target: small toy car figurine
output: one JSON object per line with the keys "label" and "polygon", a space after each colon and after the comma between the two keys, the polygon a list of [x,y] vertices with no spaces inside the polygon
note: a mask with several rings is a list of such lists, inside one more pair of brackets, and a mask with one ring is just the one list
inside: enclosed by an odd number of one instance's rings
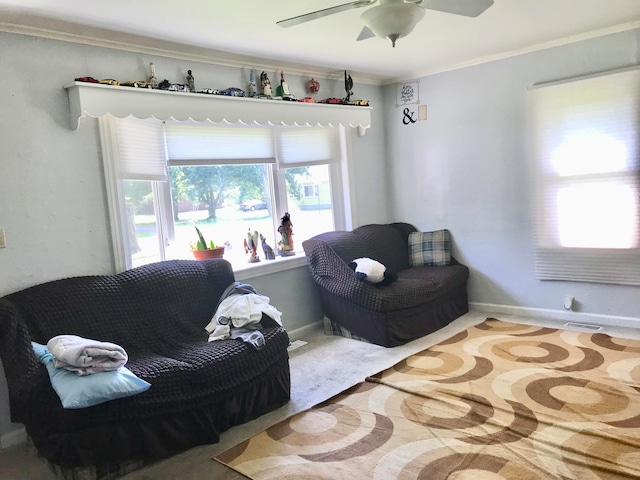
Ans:
{"label": "small toy car figurine", "polygon": [[118,86],[121,85],[119,84],[121,83],[114,79],[102,79],[98,81],[100,82],[98,83],[103,84]]}
{"label": "small toy car figurine", "polygon": [[311,97],[305,97],[301,99],[300,98],[300,102],[311,103],[316,103],[315,99]]}
{"label": "small toy car figurine", "polygon": [[239,88],[235,87],[229,87],[229,88],[222,90],[218,91],[218,95],[230,96],[239,97],[244,97],[245,95],[245,91]]}
{"label": "small toy car figurine", "polygon": [[94,83],[99,83],[99,81],[93,77],[80,77],[73,79],[76,81]]}
{"label": "small toy car figurine", "polygon": [[120,85],[122,86],[126,86],[136,88],[152,88],[150,82],[146,81],[127,81],[125,82],[121,82]]}
{"label": "small toy car figurine", "polygon": [[215,89],[207,88],[199,90],[195,93],[214,95],[218,95],[219,94],[219,90]]}
{"label": "small toy car figurine", "polygon": [[166,79],[165,79],[159,84],[159,88],[163,90],[171,91],[184,92],[189,92],[188,86],[183,84],[175,84],[171,83]]}
{"label": "small toy car figurine", "polygon": [[367,100],[350,100],[352,101],[344,102],[346,105],[365,106],[369,106],[369,101]]}
{"label": "small toy car figurine", "polygon": [[319,101],[316,103],[335,104],[344,104],[344,100],[341,98],[331,97]]}

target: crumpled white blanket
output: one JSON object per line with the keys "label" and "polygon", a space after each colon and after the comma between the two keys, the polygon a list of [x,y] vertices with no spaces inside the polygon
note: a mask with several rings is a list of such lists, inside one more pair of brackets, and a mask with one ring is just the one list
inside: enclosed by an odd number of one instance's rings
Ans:
{"label": "crumpled white blanket", "polygon": [[210,323],[205,327],[206,331],[210,333],[209,337],[209,341],[226,339],[230,337],[230,331],[231,327],[247,327],[259,324],[263,313],[275,320],[278,324],[282,325],[281,317],[282,313],[269,303],[271,298],[259,294],[247,293],[230,295],[221,301]]}
{"label": "crumpled white blanket", "polygon": [[116,370],[126,364],[128,356],[123,347],[113,343],[95,340],[73,335],[60,335],[50,339],[47,344],[47,348],[54,358],[53,363],[56,368],[63,368],[74,372],[81,376],[100,372]]}

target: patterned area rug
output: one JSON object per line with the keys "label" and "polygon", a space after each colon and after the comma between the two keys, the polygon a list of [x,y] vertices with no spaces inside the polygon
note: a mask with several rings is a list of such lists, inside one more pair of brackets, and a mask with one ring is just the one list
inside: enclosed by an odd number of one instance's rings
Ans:
{"label": "patterned area rug", "polygon": [[640,341],[616,338],[605,335],[539,327],[488,320],[409,358],[333,398],[291,418],[218,455],[215,459],[254,480],[376,479],[525,480],[569,479],[588,480],[640,478]]}

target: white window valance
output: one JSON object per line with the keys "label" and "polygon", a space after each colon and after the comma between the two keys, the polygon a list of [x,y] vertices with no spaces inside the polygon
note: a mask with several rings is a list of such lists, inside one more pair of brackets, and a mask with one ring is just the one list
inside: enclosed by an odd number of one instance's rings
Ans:
{"label": "white window valance", "polygon": [[65,87],[69,96],[71,116],[71,128],[76,130],[82,117],[100,117],[108,113],[118,118],[133,116],[140,119],[154,118],[161,120],[170,120],[204,122],[253,125],[316,126],[341,126],[358,128],[359,135],[363,135],[366,129],[370,127],[371,107],[351,106],[259,99],[188,93],[77,82]]}

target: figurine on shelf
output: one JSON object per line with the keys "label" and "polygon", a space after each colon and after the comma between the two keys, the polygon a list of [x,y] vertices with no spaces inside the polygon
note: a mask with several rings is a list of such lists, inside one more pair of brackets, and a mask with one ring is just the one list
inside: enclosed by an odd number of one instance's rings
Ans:
{"label": "figurine on shelf", "polygon": [[250,79],[247,91],[249,97],[255,97],[257,94],[257,88],[255,72],[253,69],[250,74]]}
{"label": "figurine on shelf", "polygon": [[351,97],[353,94],[352,90],[353,86],[353,81],[350,75],[349,76],[347,72],[345,69],[344,76],[345,87],[346,93],[346,97],[344,98],[344,102],[346,103],[350,101]]}
{"label": "figurine on shelf", "polygon": [[287,83],[284,78],[284,74],[281,69],[280,74],[281,78],[280,83],[276,90],[276,95],[280,97],[284,100],[297,101],[297,98],[291,94]]}
{"label": "figurine on shelf", "polygon": [[195,88],[195,84],[194,77],[192,74],[192,70],[188,70],[186,78],[187,82],[188,90],[189,92],[194,93],[196,92]]}
{"label": "figurine on shelf", "polygon": [[260,234],[260,238],[264,255],[266,260],[275,260],[275,254],[271,246],[267,244],[266,239],[262,234]]}
{"label": "figurine on shelf", "polygon": [[245,253],[250,253],[249,263],[261,262],[257,252],[258,246],[259,237],[259,233],[255,230],[252,231],[249,227],[244,243]]}
{"label": "figurine on shelf", "polygon": [[280,74],[281,78],[280,80],[280,84],[277,88],[276,91],[276,95],[284,98],[285,96],[289,96],[290,94],[289,88],[287,82],[285,81],[283,72],[281,69]]}
{"label": "figurine on shelf", "polygon": [[151,74],[149,78],[149,84],[152,89],[157,89],[159,88],[159,84],[158,80],[156,76],[155,66],[154,63],[150,63],[150,72]]}
{"label": "figurine on shelf", "polygon": [[295,255],[293,237],[293,226],[290,217],[290,215],[287,211],[281,219],[281,224],[278,228],[278,231],[281,235],[281,241],[278,242],[278,252],[280,256],[288,256]]}
{"label": "figurine on shelf", "polygon": [[271,83],[266,72],[263,71],[260,76],[263,96],[270,97],[272,96],[272,92]]}

